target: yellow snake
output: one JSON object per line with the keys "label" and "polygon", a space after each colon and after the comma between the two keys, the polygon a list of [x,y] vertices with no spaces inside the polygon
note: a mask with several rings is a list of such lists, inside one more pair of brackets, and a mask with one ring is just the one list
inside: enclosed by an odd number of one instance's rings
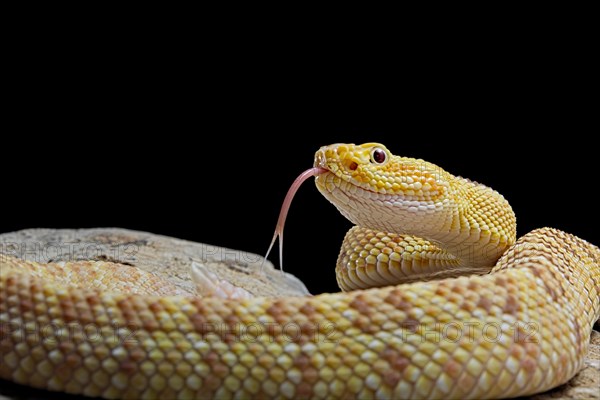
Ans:
{"label": "yellow snake", "polygon": [[[515,216],[505,199],[489,187],[452,175],[431,163],[392,155],[383,145],[371,143],[361,145],[337,144],[321,148],[315,155],[315,166],[298,181],[314,175],[318,189],[356,226],[347,234],[337,265],[338,281],[343,289],[396,285],[309,297],[232,299],[190,298],[174,295],[176,289],[166,281],[129,267],[103,262],[81,262],[42,265],[6,256],[0,256],[0,378],[39,388],[109,398],[390,398],[492,398],[520,396],[544,391],[568,381],[581,368],[593,323],[600,317],[600,250],[583,240],[552,228],[537,229],[515,241]],[[428,282],[396,283],[442,277]],[[321,268],[315,259],[306,268]]]}

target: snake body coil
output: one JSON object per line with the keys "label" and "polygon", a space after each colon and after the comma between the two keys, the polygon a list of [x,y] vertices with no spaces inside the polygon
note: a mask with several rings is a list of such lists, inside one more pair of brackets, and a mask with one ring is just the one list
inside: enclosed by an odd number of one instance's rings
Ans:
{"label": "snake body coil", "polygon": [[338,282],[347,292],[303,298],[225,300],[176,296],[174,286],[148,273],[105,262],[83,262],[42,265],[0,255],[0,378],[35,387],[108,398],[490,398],[521,396],[544,391],[568,381],[582,366],[593,324],[600,316],[600,249],[581,239],[551,228],[537,229],[515,241],[515,217],[505,198],[487,187],[450,174],[424,161],[393,156],[383,145],[370,143],[358,146],[338,144],[321,148],[315,156],[316,187],[349,219],[358,225],[346,235],[337,265]]}

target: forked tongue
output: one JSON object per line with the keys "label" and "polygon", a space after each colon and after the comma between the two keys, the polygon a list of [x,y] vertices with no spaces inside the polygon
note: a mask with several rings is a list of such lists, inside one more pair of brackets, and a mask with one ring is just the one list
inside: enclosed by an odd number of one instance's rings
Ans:
{"label": "forked tongue", "polygon": [[311,177],[316,176],[327,171],[325,168],[315,167],[305,171],[296,178],[289,189],[283,202],[272,241],[269,247],[261,265],[261,270],[277,239],[279,236],[279,248],[280,268],[283,273],[283,233],[285,221],[293,198],[299,188],[305,181]]}

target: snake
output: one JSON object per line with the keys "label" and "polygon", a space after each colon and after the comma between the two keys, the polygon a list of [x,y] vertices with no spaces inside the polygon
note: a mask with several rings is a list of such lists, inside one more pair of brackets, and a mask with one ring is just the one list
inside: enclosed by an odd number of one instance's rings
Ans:
{"label": "snake", "polygon": [[[283,237],[283,222],[296,188],[313,176],[318,190],[354,225],[345,236],[335,268],[341,292],[282,298],[253,297],[247,298],[190,297],[179,294],[171,282],[132,267],[103,261],[77,261],[42,264],[5,255],[0,256],[0,378],[25,385],[55,391],[113,399],[198,398],[379,398],[383,399],[426,398],[509,398],[543,392],[569,381],[582,368],[594,322],[600,318],[600,249],[585,240],[553,228],[539,228],[516,239],[516,218],[506,198],[487,186],[449,173],[427,161],[393,155],[383,144],[367,143],[359,145],[338,143],[320,148],[315,154],[314,165],[297,179],[285,200],[275,237]],[[307,239],[305,254],[308,266],[319,266]],[[328,235],[326,223],[317,227],[320,242]]]}

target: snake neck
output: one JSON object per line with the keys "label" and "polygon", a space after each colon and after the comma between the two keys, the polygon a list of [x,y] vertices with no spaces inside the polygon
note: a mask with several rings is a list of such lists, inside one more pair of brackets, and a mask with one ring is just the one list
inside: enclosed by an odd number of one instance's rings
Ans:
{"label": "snake neck", "polygon": [[350,221],[361,227],[397,234],[412,235],[429,240],[456,257],[460,266],[469,269],[471,273],[487,273],[498,259],[516,240],[516,219],[511,207],[502,195],[488,187],[460,177],[455,177],[444,171],[443,181],[447,183],[446,194],[443,199],[429,200],[421,200],[396,198],[392,201],[384,194],[370,192],[341,179],[332,173],[321,174],[315,180],[318,190]]}
{"label": "snake neck", "polygon": [[452,216],[441,230],[424,233],[433,241],[459,259],[461,265],[476,268],[482,268],[486,273],[516,240],[516,217],[508,201],[496,191],[482,184],[459,177],[453,177],[451,185],[454,191],[450,194],[453,205]]}

